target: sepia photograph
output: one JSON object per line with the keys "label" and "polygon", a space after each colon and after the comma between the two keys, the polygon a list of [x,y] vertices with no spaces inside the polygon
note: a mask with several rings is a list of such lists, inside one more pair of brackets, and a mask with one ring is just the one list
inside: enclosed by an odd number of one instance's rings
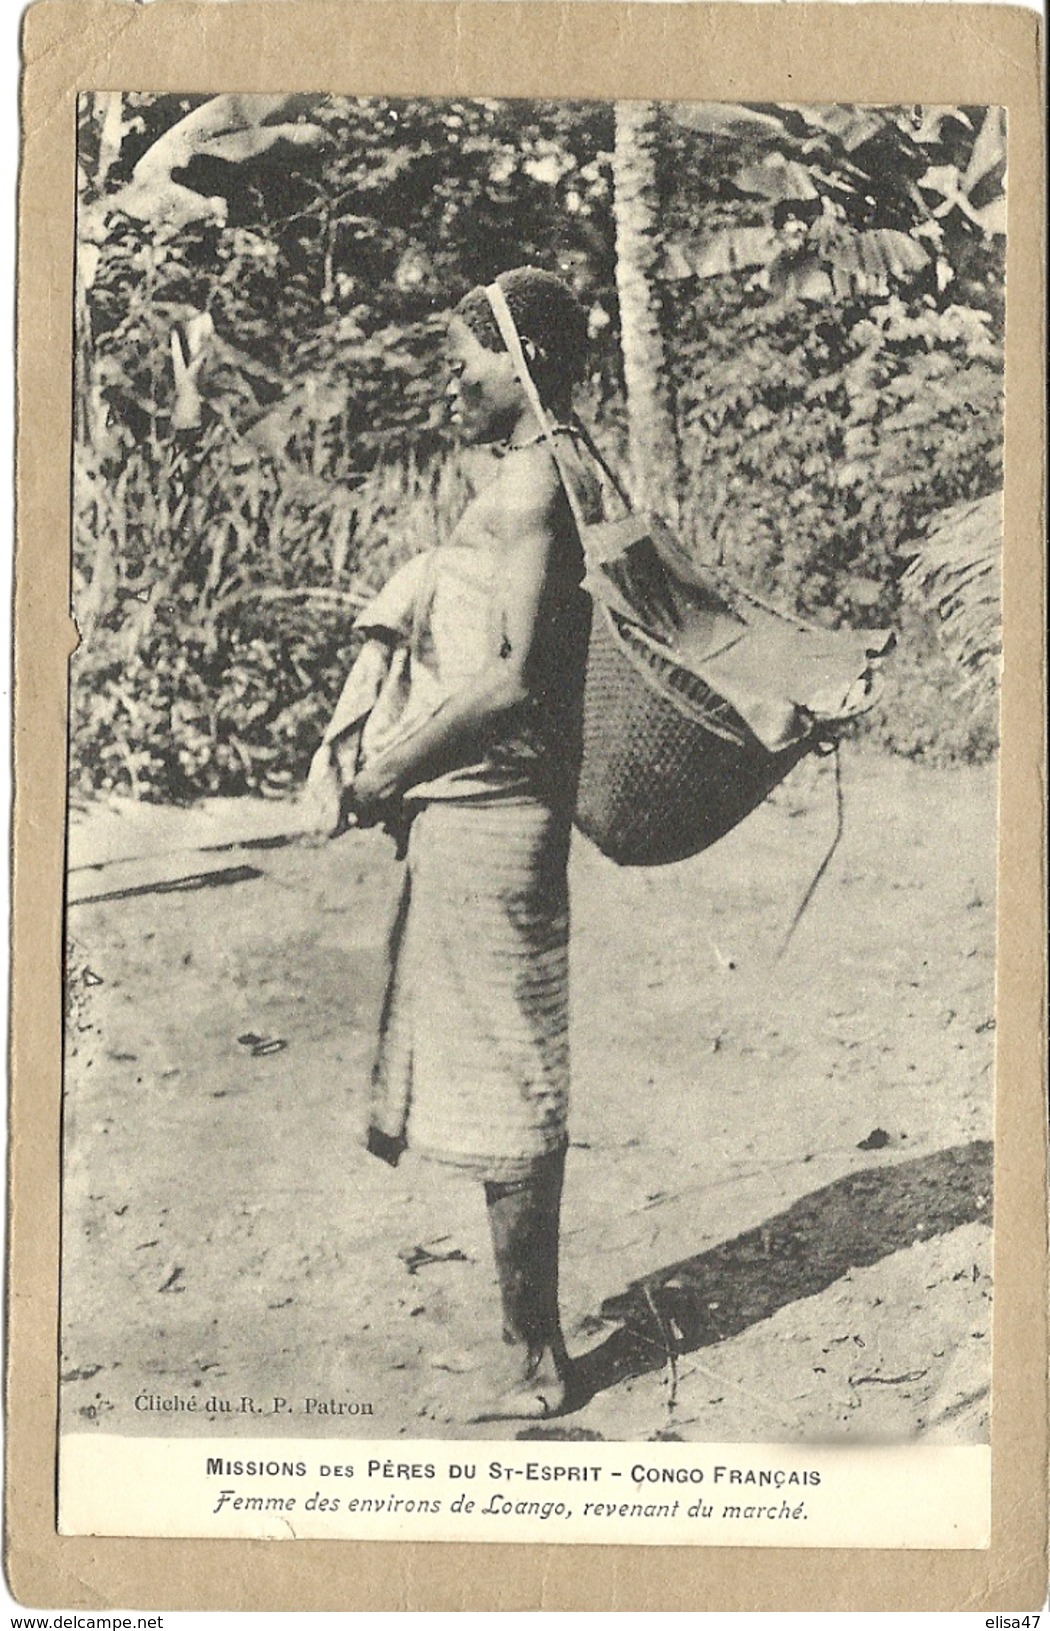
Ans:
{"label": "sepia photograph", "polygon": [[60,1344],[62,1456],[93,1439],[299,1441],[414,1442],[636,1447],[632,1469],[706,1445],[805,1449],[989,1445],[1007,121],[1001,106],[560,101],[94,91],[78,99],[71,608],[79,641],[70,665]]}

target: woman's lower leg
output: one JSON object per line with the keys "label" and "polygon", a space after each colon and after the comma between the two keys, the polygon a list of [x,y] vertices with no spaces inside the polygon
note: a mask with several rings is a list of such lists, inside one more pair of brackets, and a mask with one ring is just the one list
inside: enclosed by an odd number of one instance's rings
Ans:
{"label": "woman's lower leg", "polygon": [[530,1414],[549,1414],[562,1407],[568,1360],[560,1324],[558,1297],[559,1216],[566,1150],[562,1147],[539,1160],[527,1178],[511,1183],[485,1183],[486,1200],[502,1303],[504,1343],[512,1350],[512,1387],[543,1401],[540,1409],[532,1408]]}

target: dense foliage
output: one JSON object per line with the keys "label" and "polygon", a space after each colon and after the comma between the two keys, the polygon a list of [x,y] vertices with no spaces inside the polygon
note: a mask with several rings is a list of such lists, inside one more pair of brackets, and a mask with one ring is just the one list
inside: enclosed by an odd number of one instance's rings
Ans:
{"label": "dense foliage", "polygon": [[[81,105],[74,598],[83,641],[74,664],[72,747],[83,783],[157,798],[287,787],[301,776],[348,661],[353,608],[399,557],[448,532],[472,483],[444,428],[441,347],[446,312],[464,290],[508,265],[533,260],[569,276],[591,314],[593,369],[583,406],[615,459],[625,426],[614,253],[613,109],[603,105],[97,96]],[[998,111],[719,108],[662,109],[656,212],[663,254],[658,296],[668,348],[682,531],[700,554],[717,554],[787,606],[829,622],[901,623],[901,572],[928,533],[945,541],[944,515],[997,492],[1000,454],[1003,129]],[[900,667],[912,729],[882,733],[904,752],[974,753],[994,744],[994,685],[985,685],[952,715],[954,654],[912,617],[916,634]]]}

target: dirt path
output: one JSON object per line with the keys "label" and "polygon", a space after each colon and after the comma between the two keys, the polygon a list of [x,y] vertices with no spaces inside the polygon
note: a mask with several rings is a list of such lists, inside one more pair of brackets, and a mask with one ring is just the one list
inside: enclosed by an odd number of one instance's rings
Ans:
{"label": "dirt path", "polygon": [[[618,872],[580,840],[574,854],[574,1110],[564,1223],[563,1301],[567,1336],[595,1394],[577,1414],[540,1432],[624,1439],[986,1438],[990,1325],[991,1111],[995,779],[990,771],[933,771],[855,751],[846,759],[847,835],[784,962],[772,954],[833,827],[832,791],[822,766],[802,766],[775,799],[704,857],[657,872]],[[232,1400],[221,1431],[368,1436],[516,1437],[522,1427],[446,1427],[430,1413],[433,1399],[451,1399],[496,1336],[496,1299],[479,1188],[409,1159],[393,1174],[356,1144],[379,985],[382,921],[397,875],[385,838],[369,832],[326,845],[211,850],[209,885],[72,906],[73,968],[88,969],[66,1097],[63,1407],[66,1425],[121,1433],[204,1431],[201,1414],[135,1408],[142,1396]],[[74,818],[70,864],[163,852],[169,858],[75,873],[75,899],[205,870],[193,847],[288,823],[284,811],[223,803],[198,812],[93,809]],[[236,1409],[241,1396],[295,1406],[264,1421]],[[306,1399],[343,1402],[344,1414],[303,1410]]]}

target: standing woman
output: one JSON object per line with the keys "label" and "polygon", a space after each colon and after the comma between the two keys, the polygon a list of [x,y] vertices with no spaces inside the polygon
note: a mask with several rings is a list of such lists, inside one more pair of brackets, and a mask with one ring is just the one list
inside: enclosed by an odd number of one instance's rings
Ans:
{"label": "standing woman", "polygon": [[[558,1310],[559,1215],[566,1150],[569,1080],[567,859],[579,761],[579,730],[589,613],[579,535],[551,449],[500,334],[487,291],[476,288],[458,306],[449,326],[452,413],[464,441],[488,447],[494,455],[492,481],[470,502],[447,545],[430,553],[417,581],[411,620],[412,663],[441,701],[360,769],[350,790],[356,818],[368,823],[400,807],[410,822],[403,893],[391,941],[391,964],[376,1067],[369,1147],[394,1162],[404,1147],[477,1176],[484,1187],[501,1295],[507,1363],[479,1417],[544,1417],[567,1407],[569,1367]],[[527,266],[501,275],[498,282],[583,511],[597,515],[601,489],[579,457],[571,425],[571,396],[585,366],[587,317],[569,290],[553,275]],[[370,632],[384,628],[383,593],[359,622]]]}

